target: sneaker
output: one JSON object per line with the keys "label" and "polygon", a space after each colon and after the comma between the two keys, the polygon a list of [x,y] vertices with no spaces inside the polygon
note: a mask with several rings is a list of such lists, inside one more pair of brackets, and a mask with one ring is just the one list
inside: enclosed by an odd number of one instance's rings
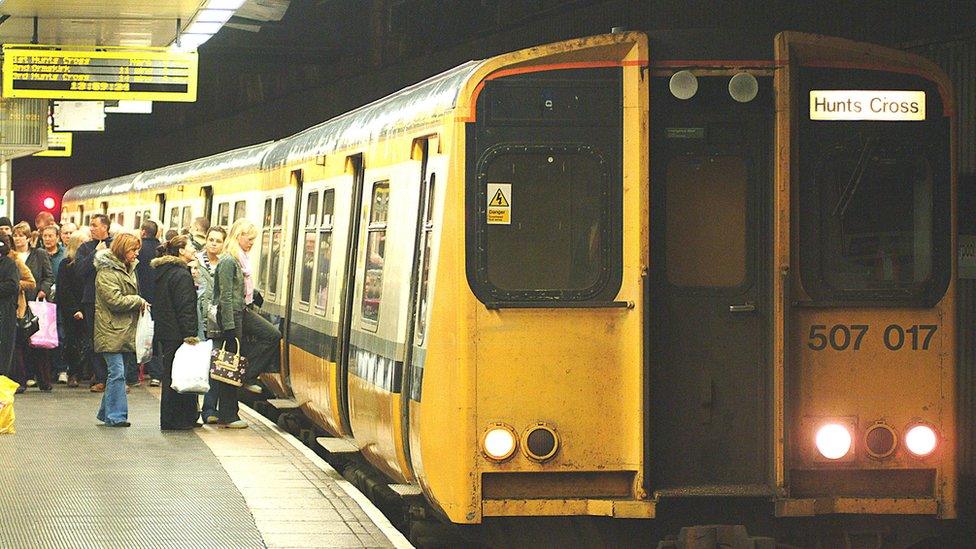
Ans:
{"label": "sneaker", "polygon": [[101,393],[105,391],[105,384],[101,383],[96,383],[90,387],[90,392],[97,393]]}
{"label": "sneaker", "polygon": [[205,419],[206,424],[215,424],[219,423],[219,418],[215,415],[207,415]]}
{"label": "sneaker", "polygon": [[131,423],[127,421],[117,423],[113,424],[107,424],[106,422],[106,426],[113,427],[130,427]]}
{"label": "sneaker", "polygon": [[41,392],[52,392],[54,388],[50,385],[42,385],[38,387]]}
{"label": "sneaker", "polygon": [[149,386],[152,387],[158,387],[162,384],[161,383],[159,379],[152,378],[149,382]]}
{"label": "sneaker", "polygon": [[28,379],[26,382],[26,386],[29,387],[34,387],[37,385],[36,380],[32,379]]}
{"label": "sneaker", "polygon": [[256,394],[260,394],[264,391],[263,390],[261,386],[257,384],[252,384],[245,386],[245,389],[250,392]]}
{"label": "sneaker", "polygon": [[75,388],[79,386],[79,384],[78,380],[74,376],[70,376],[67,382],[67,386],[70,388]]}
{"label": "sneaker", "polygon": [[248,428],[248,424],[242,420],[237,420],[223,425],[222,428],[233,429],[243,429]]}
{"label": "sneaker", "polygon": [[66,372],[62,372],[58,374],[57,383],[62,384],[67,384],[68,382],[68,376]]}

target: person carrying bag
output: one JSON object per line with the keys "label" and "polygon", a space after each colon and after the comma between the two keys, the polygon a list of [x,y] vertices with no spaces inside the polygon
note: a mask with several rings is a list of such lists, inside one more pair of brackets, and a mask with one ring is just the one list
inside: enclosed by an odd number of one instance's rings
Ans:
{"label": "person carrying bag", "polygon": [[160,364],[161,376],[160,430],[187,430],[202,425],[197,422],[198,414],[196,393],[179,393],[180,382],[174,388],[176,353],[184,345],[201,346],[196,334],[198,325],[196,291],[188,263],[194,259],[194,249],[185,235],[179,235],[158,246],[159,257],[150,261],[154,272],[154,285],[153,310],[155,322],[155,335],[154,344]]}

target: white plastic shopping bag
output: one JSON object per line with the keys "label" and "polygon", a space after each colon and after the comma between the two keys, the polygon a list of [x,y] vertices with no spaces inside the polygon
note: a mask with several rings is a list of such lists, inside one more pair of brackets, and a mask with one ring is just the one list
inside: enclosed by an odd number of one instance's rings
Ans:
{"label": "white plastic shopping bag", "polygon": [[212,340],[204,340],[196,344],[184,343],[178,348],[173,359],[171,388],[180,393],[197,393],[202,394],[208,392],[210,385],[210,365],[213,346]]}
{"label": "white plastic shopping bag", "polygon": [[154,324],[151,314],[147,308],[141,312],[136,329],[135,348],[136,346],[136,359],[137,363],[142,364],[146,363],[152,356],[154,329]]}
{"label": "white plastic shopping bag", "polygon": [[29,346],[42,349],[53,349],[57,348],[59,343],[57,331],[57,319],[56,304],[45,301],[30,301],[28,304],[33,314],[38,318],[39,324],[39,330],[29,337]]}

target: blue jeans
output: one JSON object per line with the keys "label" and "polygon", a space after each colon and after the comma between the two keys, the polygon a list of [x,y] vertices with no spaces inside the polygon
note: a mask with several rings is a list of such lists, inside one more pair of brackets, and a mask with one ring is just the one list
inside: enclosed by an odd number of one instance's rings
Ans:
{"label": "blue jeans", "polygon": [[105,390],[101,401],[101,405],[96,418],[110,426],[127,421],[128,411],[125,377],[125,363],[122,353],[101,353],[107,365],[107,377]]}

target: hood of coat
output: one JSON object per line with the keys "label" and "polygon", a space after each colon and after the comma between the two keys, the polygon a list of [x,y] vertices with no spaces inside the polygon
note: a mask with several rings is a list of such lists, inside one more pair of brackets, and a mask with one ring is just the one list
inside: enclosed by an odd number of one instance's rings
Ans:
{"label": "hood of coat", "polygon": [[168,265],[172,265],[183,268],[187,268],[188,266],[187,262],[183,259],[176,256],[167,255],[151,259],[150,265],[152,268],[157,269]]}
{"label": "hood of coat", "polygon": [[135,268],[138,263],[136,259],[129,268],[108,249],[97,251],[93,260],[94,267],[98,270],[103,269],[115,269],[127,273],[131,273]]}

